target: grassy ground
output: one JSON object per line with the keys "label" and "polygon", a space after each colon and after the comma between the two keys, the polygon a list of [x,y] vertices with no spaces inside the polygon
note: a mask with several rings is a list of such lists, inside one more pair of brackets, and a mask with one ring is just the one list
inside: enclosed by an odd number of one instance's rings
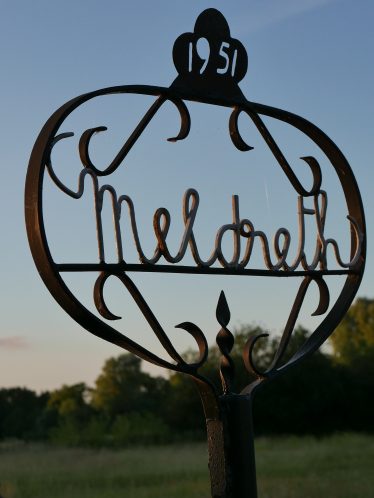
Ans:
{"label": "grassy ground", "polygon": [[[208,498],[210,494],[205,444],[196,444],[162,447],[134,448],[115,451],[107,450],[64,449],[33,445],[4,445],[0,446],[0,494],[5,498],[198,498]],[[342,435],[320,440],[309,438],[264,438],[257,441],[256,446],[259,498],[374,498],[374,437],[354,435]]]}

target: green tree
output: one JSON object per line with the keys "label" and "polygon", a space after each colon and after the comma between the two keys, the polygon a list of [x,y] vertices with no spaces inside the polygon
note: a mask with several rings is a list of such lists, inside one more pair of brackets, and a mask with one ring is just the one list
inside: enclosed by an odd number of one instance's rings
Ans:
{"label": "green tree", "polygon": [[374,364],[374,299],[362,298],[358,298],[351,307],[346,315],[331,337],[331,342],[337,362],[347,365],[354,365],[361,366],[363,361],[366,365]]}
{"label": "green tree", "polygon": [[71,445],[75,446],[85,444],[85,435],[86,429],[90,424],[94,412],[88,402],[90,390],[84,383],[79,383],[71,386],[65,385],[58,389],[51,392],[47,405],[46,416],[46,422],[50,425],[48,437],[54,442],[65,445]]}
{"label": "green tree", "polygon": [[160,377],[153,377],[141,370],[141,360],[137,357],[129,353],[125,353],[115,358],[111,358],[106,361],[101,373],[95,383],[95,387],[92,391],[92,406],[99,412],[105,415],[112,421],[119,415],[123,415],[134,412],[140,413],[149,412],[157,414],[162,410],[162,405],[165,401],[165,392],[167,388],[167,380]]}
{"label": "green tree", "polygon": [[42,436],[39,425],[47,400],[48,396],[45,392],[39,395],[30,389],[15,387],[17,388],[0,389],[0,438],[10,438],[31,439],[38,438]]}
{"label": "green tree", "polygon": [[345,377],[344,395],[349,405],[343,413],[347,421],[348,430],[374,431],[374,303],[374,299],[364,298],[358,298],[349,310],[345,317],[332,336],[331,341],[333,347],[335,363]]}
{"label": "green tree", "polygon": [[88,399],[90,391],[88,387],[83,383],[79,383],[71,386],[65,385],[58,389],[51,392],[47,405],[48,410],[56,413],[59,420],[69,421],[79,423],[87,421],[91,414],[91,409],[88,403]]}
{"label": "green tree", "polygon": [[178,373],[172,373],[169,378],[169,393],[165,410],[165,419],[172,431],[175,439],[190,439],[203,438],[205,434],[205,420],[202,405],[194,382],[189,376]]}

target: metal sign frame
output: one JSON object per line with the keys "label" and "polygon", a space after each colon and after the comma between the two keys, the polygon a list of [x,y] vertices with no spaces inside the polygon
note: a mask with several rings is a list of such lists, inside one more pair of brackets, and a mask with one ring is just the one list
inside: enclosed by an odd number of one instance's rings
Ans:
{"label": "metal sign frame", "polygon": [[[36,140],[31,156],[26,180],[25,203],[26,227],[32,254],[39,273],[54,298],[72,318],[91,333],[128,351],[151,363],[191,376],[199,389],[207,424],[212,497],[253,498],[257,497],[251,406],[254,393],[268,381],[283,373],[317,350],[330,335],[345,315],[360,285],[365,265],[366,243],[365,218],[359,190],[351,168],[340,150],[325,133],[304,118],[286,111],[246,100],[238,84],[246,73],[248,62],[245,49],[239,41],[231,37],[228,25],[222,14],[215,9],[207,9],[198,16],[193,32],[181,35],[174,44],[173,57],[178,76],[169,88],[140,85],[110,87],[82,95],[66,103],[49,118]],[[166,246],[170,215],[164,207],[155,212],[154,223],[157,245],[153,258],[147,258],[142,250],[138,235],[134,207],[130,197],[117,195],[112,186],[99,187],[99,178],[110,176],[122,163],[147,126],[165,102],[173,102],[181,117],[180,132],[171,141],[187,139],[191,124],[186,100],[232,108],[228,129],[234,146],[244,152],[252,149],[240,135],[238,119],[243,112],[252,121],[298,195],[299,203],[299,251],[293,262],[287,260],[291,234],[283,227],[277,231],[274,243],[275,263],[272,259],[266,234],[255,230],[250,220],[240,218],[238,197],[233,195],[233,222],[218,229],[214,251],[208,261],[203,261],[199,254],[193,230],[199,199],[198,193],[191,188],[185,194],[183,211],[185,230],[179,251],[174,257]],[[190,364],[180,356],[128,273],[141,271],[205,274],[268,276],[282,278],[298,277],[301,282],[274,359],[266,372],[256,366],[253,353],[254,345],[263,335],[250,338],[243,353],[244,363],[248,371],[255,374],[256,380],[237,393],[232,392],[233,364],[230,354],[235,338],[228,328],[230,312],[224,293],[219,298],[215,315],[221,327],[216,342],[222,354],[221,364],[222,394],[218,392],[209,380],[200,375],[199,370],[208,357],[208,345],[204,334],[195,324],[188,322],[177,325],[195,338],[200,354],[198,361]],[[84,131],[79,140],[79,154],[82,165],[78,189],[73,191],[64,185],[54,171],[51,154],[56,143],[74,134],[58,132],[69,115],[82,104],[99,96],[128,93],[155,96],[154,102],[111,163],[103,170],[95,166],[90,155],[90,142],[94,134],[107,130],[101,126]],[[57,263],[52,257],[46,235],[43,212],[43,183],[46,172],[57,187],[70,197],[78,199],[84,194],[85,180],[89,176],[94,186],[99,263]],[[342,261],[337,242],[324,234],[327,194],[322,188],[322,173],[318,161],[310,156],[301,158],[310,168],[313,179],[310,189],[304,187],[264,123],[263,115],[295,127],[314,142],[334,168],[344,193],[351,230],[351,254],[349,263]],[[67,287],[62,277],[63,272],[98,272],[94,290],[94,301],[99,314],[109,321],[120,318],[111,313],[103,297],[104,283],[111,277],[118,278],[129,292],[171,359],[167,361],[128,338],[85,308]],[[312,281],[318,286],[320,298],[314,315],[326,315],[320,324],[296,353],[286,363],[282,361],[307,291]],[[112,197],[118,256],[118,263],[106,263],[101,227],[101,208],[104,191],[109,191]],[[139,256],[139,264],[127,263],[123,257],[121,239],[118,226],[123,205],[129,210],[134,240]],[[304,251],[305,237],[304,217],[309,215],[315,216],[318,229],[318,237],[314,259],[308,264]],[[331,308],[326,278],[330,275],[342,275],[347,278],[339,296]],[[265,269],[248,268],[255,238],[262,244]],[[228,231],[232,232],[235,244],[234,254],[230,262],[225,259],[221,246],[222,236]],[[196,265],[192,266],[180,265],[187,250],[191,251]],[[328,270],[327,253],[330,249],[335,256],[338,269]],[[306,198],[313,199],[314,209],[307,209],[303,203]],[[240,260],[240,244],[246,242],[245,256]],[[157,263],[162,257],[166,264]]]}

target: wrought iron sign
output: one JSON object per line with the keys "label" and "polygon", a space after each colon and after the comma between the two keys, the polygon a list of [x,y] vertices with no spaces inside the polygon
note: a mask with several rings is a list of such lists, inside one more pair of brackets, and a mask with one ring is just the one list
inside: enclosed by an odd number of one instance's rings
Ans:
{"label": "wrought iron sign", "polygon": [[[246,74],[248,63],[246,50],[240,42],[231,36],[227,22],[221,13],[213,8],[199,14],[193,32],[183,34],[174,42],[173,59],[178,75],[169,88],[137,85],[111,87],[84,94],[68,102],[56,111],[45,124],[33,148],[27,174],[25,203],[27,232],[34,260],[40,274],[52,295],[69,315],[88,331],[137,355],[148,362],[191,376],[198,387],[205,413],[207,425],[212,497],[257,497],[251,414],[251,404],[254,392],[319,348],[330,335],[346,313],[358,289],[364,270],[366,242],[364,214],[360,194],[350,166],[341,152],[328,136],[307,120],[289,112],[249,101],[245,98],[238,84]],[[174,255],[168,244],[168,234],[171,223],[171,212],[161,206],[154,214],[153,225],[156,245],[152,255],[146,254],[140,239],[134,202],[129,195],[119,194],[108,182],[109,176],[122,166],[127,155],[161,107],[170,101],[179,112],[181,120],[179,133],[170,142],[188,139],[191,125],[190,116],[185,100],[232,108],[228,129],[234,147],[246,154],[253,148],[244,140],[239,130],[239,116],[244,113],[254,124],[297,196],[298,230],[298,248],[296,256],[290,256],[291,231],[283,227],[276,231],[272,245],[264,232],[249,219],[242,217],[238,195],[232,196],[232,221],[217,227],[215,243],[209,258],[202,258],[194,231],[194,224],[199,215],[199,193],[191,187],[185,193],[182,206],[184,229],[178,251]],[[131,272],[157,272],[286,277],[299,278],[300,284],[276,354],[270,366],[264,372],[257,367],[253,353],[255,344],[263,335],[250,338],[243,352],[245,368],[257,378],[238,393],[231,392],[234,369],[230,354],[235,338],[229,329],[230,311],[224,292],[220,295],[215,313],[220,327],[216,341],[222,354],[221,365],[222,394],[198,371],[208,357],[207,338],[196,324],[187,321],[177,326],[195,338],[200,354],[198,361],[190,364],[180,356],[161,324],[130,276]],[[78,152],[81,166],[77,179],[77,190],[67,187],[54,169],[52,155],[56,143],[74,134],[60,132],[60,128],[73,111],[86,102],[102,95],[127,93],[154,96],[153,103],[110,164],[103,168],[97,166],[91,152],[91,142],[95,134],[107,130],[103,125],[88,129],[80,135]],[[46,236],[43,208],[43,187],[46,172],[57,189],[73,199],[81,199],[88,188],[93,188],[98,251],[98,262],[77,263],[56,261],[52,256]],[[263,116],[294,126],[315,143],[335,172],[345,197],[351,244],[350,257],[344,261],[337,241],[326,234],[327,194],[323,187],[321,167],[315,156],[301,157],[313,176],[309,186],[300,180],[266,126]],[[132,297],[170,358],[166,360],[125,336],[108,323],[119,318],[112,313],[104,299],[104,285],[109,278],[119,279]],[[321,323],[296,353],[285,363],[284,356],[308,288],[313,283],[317,285],[320,298],[314,314],[323,316]],[[91,313],[70,290],[62,277],[65,272],[91,272],[97,275],[92,297],[98,314]],[[102,221],[103,198],[107,193],[111,196],[118,263],[106,262]],[[129,216],[133,241],[138,255],[138,262],[127,261],[124,254],[120,221],[125,211]],[[306,217],[313,217],[317,228],[314,255],[308,260],[305,249]],[[335,303],[331,305],[327,278],[332,275],[345,276],[345,283]],[[255,245],[262,245],[263,265],[257,269],[253,267],[251,256]],[[229,259],[221,243],[226,233],[232,235],[234,249]],[[335,268],[329,269],[328,259],[336,260]],[[187,254],[192,257],[194,264],[185,264]]]}

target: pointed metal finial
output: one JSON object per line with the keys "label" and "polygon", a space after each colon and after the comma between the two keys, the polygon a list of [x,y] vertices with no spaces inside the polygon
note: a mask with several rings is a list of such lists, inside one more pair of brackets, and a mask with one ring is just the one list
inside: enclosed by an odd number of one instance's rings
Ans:
{"label": "pointed metal finial", "polygon": [[221,291],[216,310],[216,316],[218,321],[222,328],[217,335],[216,340],[218,346],[222,354],[220,369],[221,382],[224,394],[230,394],[231,392],[232,384],[234,376],[234,363],[230,355],[232,349],[234,344],[234,335],[226,328],[230,320],[230,312],[224,292]]}

